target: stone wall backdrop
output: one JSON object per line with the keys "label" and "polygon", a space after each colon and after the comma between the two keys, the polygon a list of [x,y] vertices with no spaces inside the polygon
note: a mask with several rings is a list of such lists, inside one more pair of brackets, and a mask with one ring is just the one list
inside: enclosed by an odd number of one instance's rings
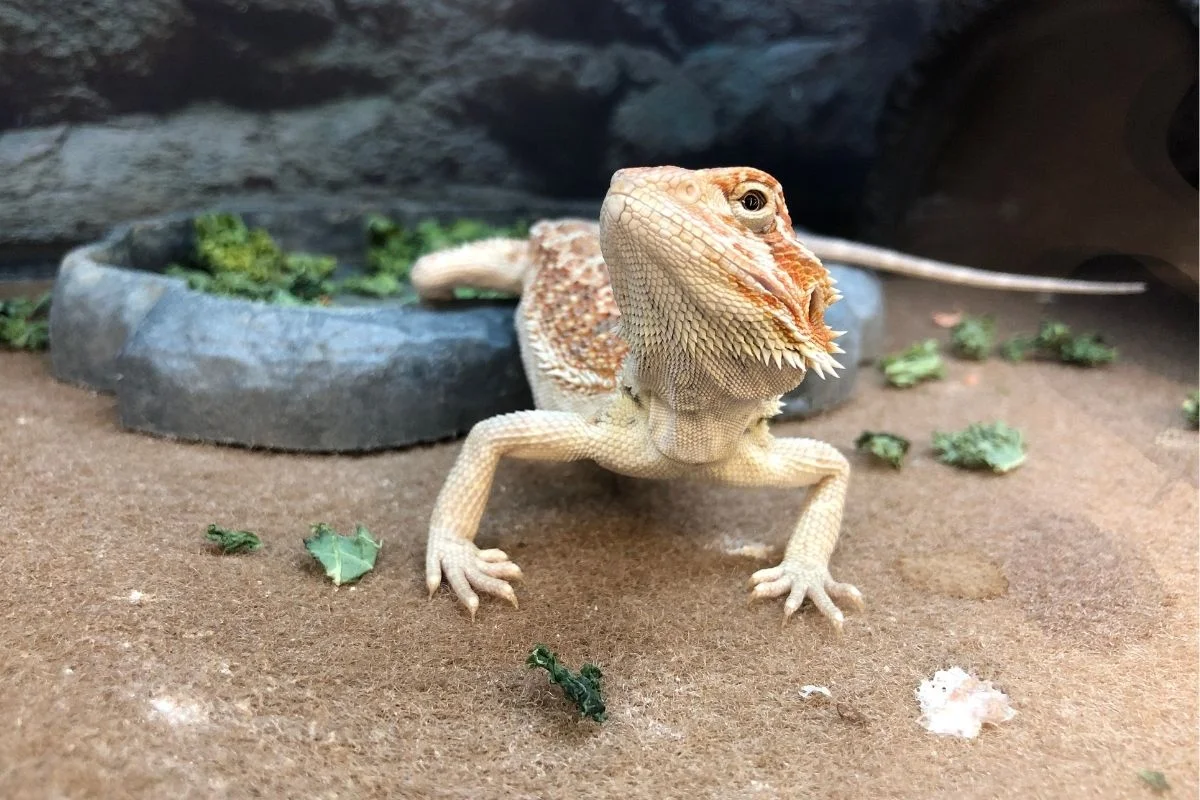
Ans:
{"label": "stone wall backdrop", "polygon": [[615,167],[667,161],[692,166],[746,161],[773,171],[785,182],[797,224],[833,233],[849,232],[875,146],[875,125],[891,84],[909,64],[940,13],[938,0],[82,0],[0,0],[0,269],[39,260],[52,264],[62,250],[123,220],[212,204],[228,197],[329,194],[436,196],[463,184],[561,198],[598,199]]}

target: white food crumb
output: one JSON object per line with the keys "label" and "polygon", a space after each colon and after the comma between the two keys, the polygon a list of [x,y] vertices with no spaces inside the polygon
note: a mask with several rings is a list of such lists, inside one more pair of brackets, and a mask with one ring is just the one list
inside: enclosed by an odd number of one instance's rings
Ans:
{"label": "white food crumb", "polygon": [[135,604],[140,603],[144,597],[144,593],[140,591],[135,589],[130,591],[128,598],[129,602]]}
{"label": "white food crumb", "polygon": [[729,536],[722,536],[718,548],[727,555],[748,558],[758,560],[766,560],[772,555],[774,548],[770,545],[759,542],[744,540]]}
{"label": "white food crumb", "polygon": [[154,711],[172,725],[194,724],[201,721],[203,717],[203,712],[195,703],[178,701],[169,697],[158,697],[151,700],[151,706]]}
{"label": "white food crumb", "polygon": [[957,666],[950,669],[937,671],[931,680],[924,680],[915,692],[922,713],[918,721],[924,728],[935,734],[957,736],[963,738],[976,738],[984,724],[994,725],[1011,720],[1017,713],[1010,705],[1006,695],[993,687],[991,681],[981,681]]}
{"label": "white food crumb", "polygon": [[833,698],[829,689],[823,686],[811,685],[806,685],[801,687],[800,692],[801,699],[808,699],[815,695],[822,695],[827,698]]}

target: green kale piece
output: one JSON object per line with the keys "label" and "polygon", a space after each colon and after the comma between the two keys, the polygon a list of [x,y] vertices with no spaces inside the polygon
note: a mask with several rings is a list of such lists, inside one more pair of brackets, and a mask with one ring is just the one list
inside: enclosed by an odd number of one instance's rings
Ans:
{"label": "green kale piece", "polygon": [[924,380],[939,379],[945,376],[945,369],[937,341],[932,338],[913,345],[906,350],[883,358],[880,362],[880,367],[884,374],[888,383],[894,386],[903,388],[910,387]]}
{"label": "green kale piece", "polygon": [[1151,789],[1157,793],[1161,793],[1169,790],[1170,786],[1163,771],[1144,769],[1138,771],[1138,778]]}
{"label": "green kale piece", "polygon": [[37,351],[46,349],[49,345],[49,313],[52,295],[48,292],[36,298],[14,298],[0,301],[0,346],[17,350]]}
{"label": "green kale piece", "polygon": [[356,581],[373,568],[382,543],[375,541],[364,526],[356,525],[354,536],[344,536],[339,534],[330,526],[325,523],[317,523],[311,527],[312,536],[304,540],[305,547],[312,556],[320,562],[336,586]]}
{"label": "green kale piece", "polygon": [[939,460],[947,464],[968,469],[979,469],[988,468],[997,473],[1006,473],[1021,465],[1026,459],[1025,443],[1020,431],[999,421],[991,424],[975,423],[958,432],[935,432],[933,436],[933,446]]}
{"label": "green kale piece", "polygon": [[861,451],[867,451],[897,469],[901,468],[903,459],[910,447],[910,441],[897,435],[885,432],[874,432],[866,431],[859,436],[855,443],[856,448]]}
{"label": "green kale piece", "polygon": [[[415,298],[408,281],[412,263],[424,253],[487,237],[525,235],[528,226],[495,227],[476,220],[463,219],[444,224],[428,219],[408,229],[381,215],[370,215],[366,221],[366,273],[334,281],[337,259],[326,255],[284,251],[263,228],[249,228],[240,216],[224,212],[201,215],[194,222],[194,250],[186,263],[169,265],[165,274],[183,278],[193,290],[283,305],[327,303],[334,294],[352,294],[375,297],[397,297],[407,301]],[[462,289],[455,294],[465,300],[508,296],[483,290]]]}
{"label": "green kale piece", "polygon": [[1003,359],[1014,362],[1023,361],[1036,349],[1035,337],[1018,335],[1000,345],[998,349],[999,354]]}
{"label": "green kale piece", "polygon": [[1031,357],[1037,357],[1057,360],[1064,363],[1090,367],[1113,362],[1117,356],[1117,350],[1103,341],[1103,337],[1093,333],[1072,335],[1070,327],[1060,322],[1044,321],[1035,336],[1019,335],[1000,346],[1000,355],[1010,361],[1019,361]]}
{"label": "green kale piece", "polygon": [[513,299],[514,295],[504,292],[494,290],[482,289],[478,289],[471,287],[456,287],[454,290],[454,298],[458,300],[496,300]]}
{"label": "green kale piece", "polygon": [[168,265],[166,274],[185,279],[191,289],[215,294],[288,305],[325,302],[331,292],[330,278],[337,267],[336,259],[330,256],[299,252],[285,252],[264,229],[248,227],[239,215],[228,213],[211,213],[198,216],[193,223],[193,251],[187,263]]}
{"label": "green kale piece", "polygon": [[261,540],[254,532],[227,529],[215,524],[209,524],[206,535],[209,540],[217,544],[223,554],[231,554],[245,551],[252,552],[261,548]]}
{"label": "green kale piece", "polygon": [[559,664],[556,655],[546,645],[538,644],[532,650],[526,660],[527,667],[532,668],[542,667],[548,671],[550,682],[558,684],[562,689],[566,697],[576,705],[581,715],[592,719],[597,722],[602,722],[608,717],[602,695],[602,672],[596,665],[588,663],[583,665],[578,674]]}
{"label": "green kale piece", "polygon": [[1067,340],[1058,346],[1058,358],[1065,363],[1089,367],[1112,362],[1116,359],[1117,352],[1115,348],[1105,343],[1099,335],[1093,334],[1083,334]]}
{"label": "green kale piece", "polygon": [[1194,429],[1200,428],[1200,391],[1192,391],[1182,405],[1184,413],[1190,427]]}
{"label": "green kale piece", "polygon": [[983,360],[987,358],[994,345],[995,334],[994,319],[990,316],[977,317],[969,316],[964,318],[951,328],[951,349],[954,354],[961,358],[973,360]]}

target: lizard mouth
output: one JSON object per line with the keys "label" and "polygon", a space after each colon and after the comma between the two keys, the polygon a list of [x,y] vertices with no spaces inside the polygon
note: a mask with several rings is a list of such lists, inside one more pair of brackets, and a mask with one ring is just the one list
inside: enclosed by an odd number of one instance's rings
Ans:
{"label": "lizard mouth", "polygon": [[[763,350],[752,354],[767,363],[774,361],[778,368],[784,363],[806,372],[810,369],[824,379],[826,373],[836,377],[836,371],[844,367],[832,355],[845,351],[833,344],[833,352],[829,352],[814,340],[810,333],[813,324],[824,325],[823,319],[813,319],[813,303],[818,302],[813,293],[801,293],[783,281],[777,273],[744,264],[736,264],[737,276],[746,288],[771,298],[785,308],[791,318],[789,327],[792,341],[789,345],[780,349]],[[765,315],[770,315],[774,304],[751,298]],[[831,339],[840,336],[844,332],[831,331]]]}

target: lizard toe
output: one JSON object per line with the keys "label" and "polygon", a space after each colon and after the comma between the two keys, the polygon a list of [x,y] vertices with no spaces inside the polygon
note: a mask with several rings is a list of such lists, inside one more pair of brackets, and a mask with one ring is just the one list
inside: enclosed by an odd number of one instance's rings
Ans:
{"label": "lizard toe", "polygon": [[473,621],[480,604],[478,593],[490,594],[510,602],[515,608],[518,604],[515,593],[508,581],[520,579],[522,575],[520,568],[508,559],[506,554],[497,549],[481,550],[471,541],[458,537],[447,536],[430,547],[427,558],[426,582],[432,596],[444,578],[457,598],[468,610]]}
{"label": "lizard toe", "polygon": [[821,564],[800,561],[786,562],[776,567],[758,571],[751,578],[753,589],[751,599],[765,599],[786,596],[784,603],[784,624],[803,604],[807,597],[820,613],[827,618],[837,631],[841,631],[845,617],[830,595],[835,596],[858,608],[863,607],[862,593],[852,585],[835,581],[830,575],[827,567]]}

